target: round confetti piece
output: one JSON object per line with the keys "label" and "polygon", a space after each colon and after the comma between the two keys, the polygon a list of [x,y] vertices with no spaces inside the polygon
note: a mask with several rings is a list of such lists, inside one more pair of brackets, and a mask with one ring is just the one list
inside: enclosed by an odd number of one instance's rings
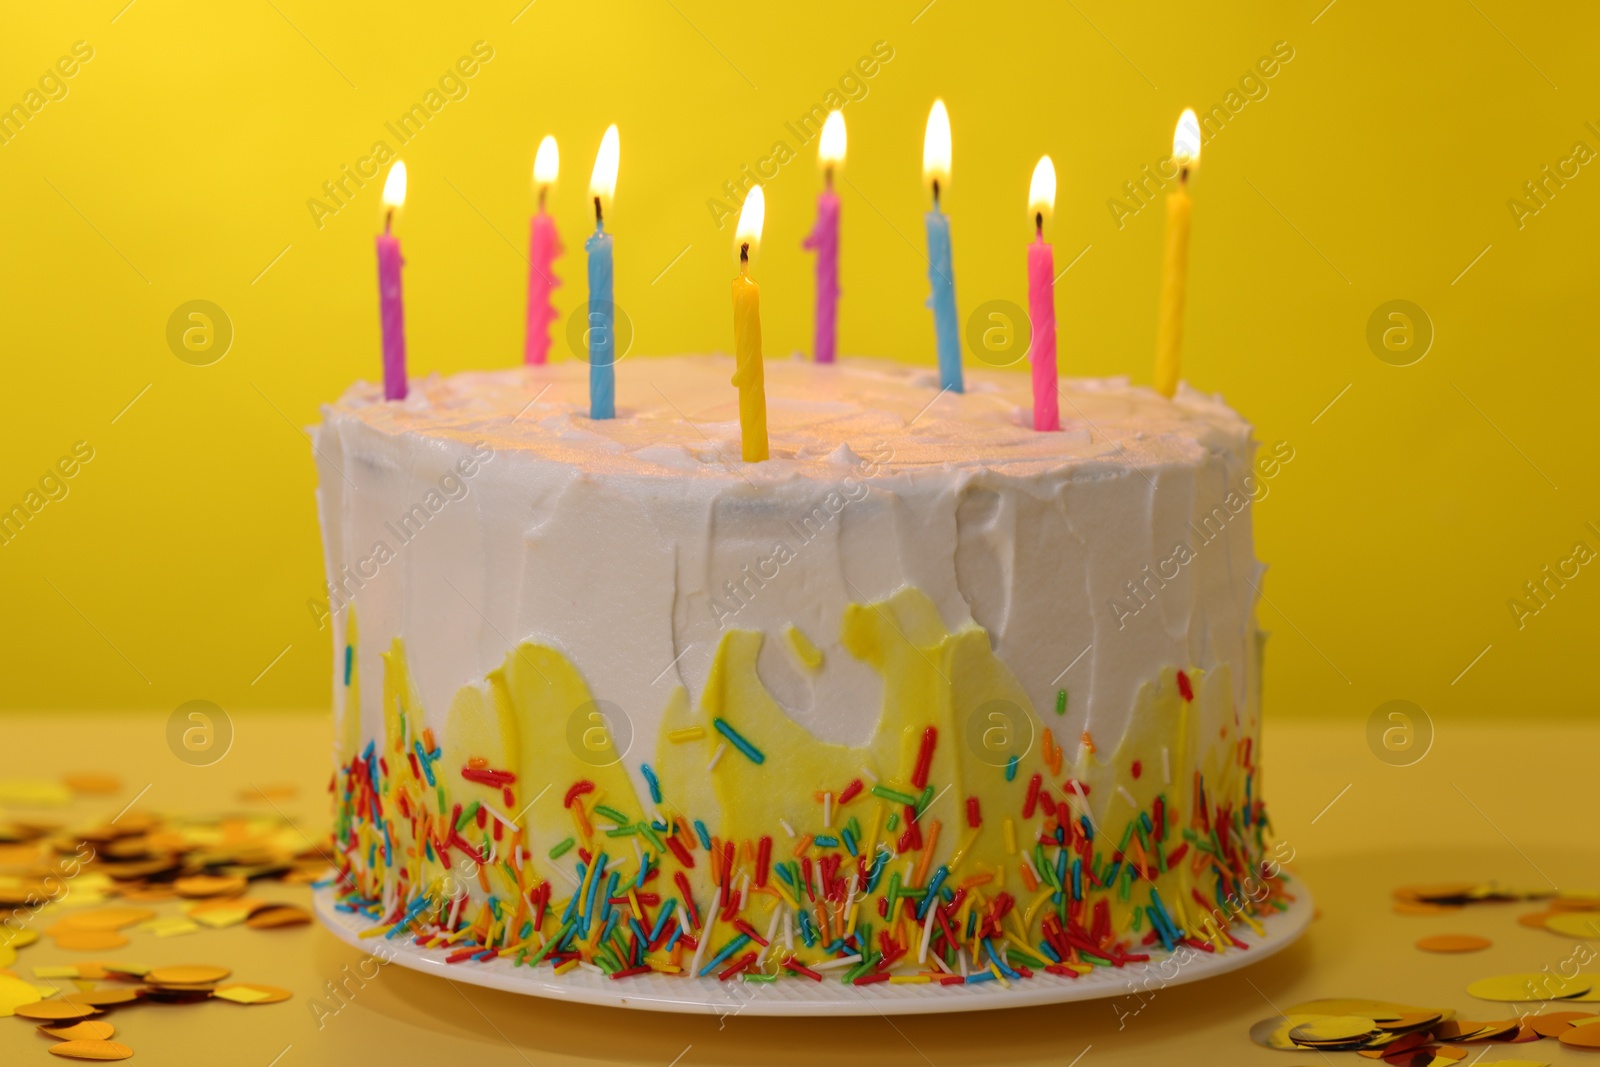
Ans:
{"label": "round confetti piece", "polygon": [[52,935],[58,948],[76,951],[98,951],[123,947],[129,944],[129,939],[124,935],[114,930],[67,929]]}
{"label": "round confetti piece", "polygon": [[129,1059],[133,1056],[133,1050],[127,1046],[116,1042],[101,1040],[74,1040],[51,1046],[49,1050],[52,1054],[62,1057],[84,1060],[109,1061]]}
{"label": "round confetti piece", "polygon": [[105,1007],[133,1002],[139,999],[139,993],[134,989],[125,986],[120,988],[111,987],[66,993],[62,999],[67,1002],[95,1007]]}
{"label": "round confetti piece", "polygon": [[253,929],[272,929],[291,926],[309,924],[312,920],[310,913],[301,908],[292,906],[271,906],[253,912],[245,921],[247,926]]}
{"label": "round confetti piece", "polygon": [[1559,1036],[1560,1043],[1569,1047],[1600,1049],[1600,1026],[1594,1025],[1574,1026],[1563,1032]]}
{"label": "round confetti piece", "polygon": [[42,995],[33,985],[14,976],[0,976],[0,1017],[13,1015],[16,1008],[40,1001]]}
{"label": "round confetti piece", "polygon": [[1528,913],[1518,917],[1517,922],[1521,925],[1532,928],[1545,929],[1546,920],[1556,912],[1550,911]]}
{"label": "round confetti piece", "polygon": [[116,930],[156,918],[157,913],[148,909],[112,906],[81,912],[65,917],[59,925],[70,929],[107,931]]}
{"label": "round confetti piece", "polygon": [[162,985],[195,985],[218,982],[228,977],[232,973],[228,968],[212,965],[180,965],[153,968],[144,975],[146,982]]}
{"label": "round confetti piece", "polygon": [[1533,1030],[1542,1037],[1557,1038],[1562,1033],[1571,1028],[1576,1020],[1595,1017],[1591,1013],[1575,1012],[1552,1012],[1528,1017],[1528,1021]]}
{"label": "round confetti piece", "polygon": [[113,794],[120,791],[122,787],[121,781],[116,775],[100,772],[80,772],[63,776],[63,783],[74,792],[82,794],[99,795]]}
{"label": "round confetti piece", "polygon": [[1600,940],[1600,914],[1581,911],[1550,913],[1544,924],[1546,928],[1552,931],[1576,938],[1592,940]]}
{"label": "round confetti piece", "polygon": [[18,949],[25,947],[37,941],[40,935],[39,931],[32,927],[24,927],[17,929],[7,928],[0,928],[0,943]]}
{"label": "round confetti piece", "polygon": [[1288,1032],[1296,1026],[1324,1017],[1311,1014],[1290,1014],[1261,1020],[1251,1027],[1249,1035],[1254,1042],[1267,1048],[1286,1051],[1302,1051],[1288,1039]]}
{"label": "round confetti piece", "polygon": [[1385,1030],[1392,1032],[1402,1032],[1431,1026],[1441,1020],[1443,1013],[1436,1011],[1426,1011],[1405,1014],[1393,1019],[1379,1020],[1381,1027]]}
{"label": "round confetti piece", "polygon": [[289,1000],[293,995],[290,990],[263,984],[251,983],[232,983],[227,985],[217,987],[214,993],[215,998],[252,1006],[277,1003]]}
{"label": "round confetti piece", "polygon": [[185,878],[180,878],[174,881],[173,888],[179,896],[194,898],[241,894],[247,889],[248,884],[245,878],[203,875],[196,875]]}
{"label": "round confetti piece", "polygon": [[1592,979],[1583,976],[1573,980],[1554,975],[1535,972],[1507,974],[1478,980],[1467,987],[1468,994],[1479,999],[1504,1002],[1526,1002],[1561,999],[1586,994],[1593,986]]}
{"label": "round confetti piece", "polygon": [[1423,938],[1416,942],[1416,948],[1425,951],[1439,953],[1458,953],[1478,951],[1490,947],[1493,943],[1488,939],[1474,935],[1456,934],[1441,934]]}
{"label": "round confetti piece", "polygon": [[1307,1021],[1288,1030],[1288,1038],[1294,1042],[1343,1042],[1367,1035],[1377,1027],[1371,1018],[1348,1015],[1344,1016],[1326,1016]]}
{"label": "round confetti piece", "polygon": [[40,1026],[41,1032],[64,1041],[87,1040],[107,1040],[115,1034],[115,1027],[107,1022],[90,1019],[64,1026]]}
{"label": "round confetti piece", "polygon": [[14,1014],[18,1017],[42,1021],[61,1021],[85,1019],[99,1013],[99,1009],[91,1006],[75,1004],[59,1000],[41,1001],[19,1006],[14,1009]]}

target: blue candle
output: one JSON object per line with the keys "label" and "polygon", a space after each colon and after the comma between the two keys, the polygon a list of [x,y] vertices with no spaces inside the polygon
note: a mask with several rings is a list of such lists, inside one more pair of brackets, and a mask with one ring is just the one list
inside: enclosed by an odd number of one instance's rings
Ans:
{"label": "blue candle", "polygon": [[590,194],[594,202],[596,224],[595,232],[586,242],[589,294],[587,339],[590,383],[591,418],[598,420],[615,418],[615,384],[614,380],[615,346],[613,285],[613,238],[604,229],[602,204],[614,196],[619,159],[619,138],[616,125],[611,125],[602,137],[590,183]]}
{"label": "blue candle", "polygon": [[615,351],[613,291],[613,237],[604,231],[602,220],[598,219],[595,232],[586,242],[589,294],[588,329],[588,352],[592,419],[610,419],[615,417],[614,390],[614,367]]}
{"label": "blue candle", "polygon": [[964,388],[954,288],[949,220],[936,205],[926,216],[927,241],[931,295],[927,306],[933,309],[941,387],[954,392],[963,392]]}
{"label": "blue candle", "polygon": [[928,306],[933,310],[941,385],[946,390],[959,393],[964,391],[959,331],[955,298],[949,221],[940,208],[941,184],[948,184],[951,168],[951,136],[948,112],[942,100],[936,100],[931,108],[925,132],[923,159],[923,179],[931,184],[933,206],[926,216],[927,248],[931,293]]}

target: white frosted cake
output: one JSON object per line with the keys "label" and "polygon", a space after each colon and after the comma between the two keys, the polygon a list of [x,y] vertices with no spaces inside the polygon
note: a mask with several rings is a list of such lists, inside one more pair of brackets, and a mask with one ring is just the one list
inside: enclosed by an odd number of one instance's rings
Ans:
{"label": "white frosted cake", "polygon": [[1056,981],[1183,944],[1218,952],[1236,943],[1228,925],[1283,906],[1284,886],[1265,850],[1257,771],[1260,674],[1250,502],[1285,455],[1256,456],[1249,426],[1218,399],[1183,388],[1172,401],[1122,380],[1064,381],[1061,433],[1033,432],[1026,376],[969,369],[966,394],[941,393],[930,371],[882,361],[767,361],[771,459],[741,463],[730,357],[635,359],[618,368],[617,419],[589,420],[583,362],[419,379],[403,402],[361,383],[327,409],[315,436],[334,643],[341,905],[465,962],[505,957],[525,966],[763,980]]}

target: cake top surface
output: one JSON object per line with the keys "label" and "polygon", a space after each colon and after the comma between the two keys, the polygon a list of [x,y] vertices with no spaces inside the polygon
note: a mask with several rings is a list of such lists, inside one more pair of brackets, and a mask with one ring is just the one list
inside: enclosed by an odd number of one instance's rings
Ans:
{"label": "cake top surface", "polygon": [[771,460],[753,465],[740,461],[738,392],[730,383],[735,360],[723,355],[634,358],[617,366],[617,418],[598,421],[588,418],[588,365],[581,360],[415,379],[406,401],[384,402],[380,385],[359,381],[325,412],[329,419],[354,418],[382,435],[420,435],[474,445],[484,442],[501,454],[523,451],[597,475],[741,477],[756,484],[807,474],[829,476],[871,454],[889,471],[928,468],[972,468],[1017,475],[1082,466],[1089,471],[1200,462],[1209,452],[1246,448],[1252,429],[1219,398],[1183,387],[1172,401],[1122,378],[1061,380],[1061,432],[1033,432],[1030,378],[1013,370],[966,367],[966,393],[941,392],[935,369],[877,359],[849,358],[823,366],[800,357],[770,358],[764,364]]}

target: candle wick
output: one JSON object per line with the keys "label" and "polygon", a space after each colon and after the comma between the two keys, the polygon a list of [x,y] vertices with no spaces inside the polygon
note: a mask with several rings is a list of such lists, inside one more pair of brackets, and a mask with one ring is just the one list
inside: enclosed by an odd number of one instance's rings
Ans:
{"label": "candle wick", "polygon": [[1035,217],[1036,221],[1036,235],[1042,238],[1042,226],[1043,220],[1042,211],[1037,212]]}
{"label": "candle wick", "polygon": [[937,178],[932,180],[933,203],[936,210],[940,205],[940,184]]}
{"label": "candle wick", "polygon": [[597,226],[603,225],[603,217],[601,197],[597,194],[593,199],[594,203],[595,215]]}
{"label": "candle wick", "polygon": [[391,232],[394,210],[392,206],[386,209],[384,228],[386,236]]}
{"label": "candle wick", "polygon": [[832,190],[834,183],[834,169],[832,165],[825,167],[825,182],[827,189]]}
{"label": "candle wick", "polygon": [[1187,165],[1180,168],[1180,173],[1179,177],[1180,185],[1186,186],[1189,173],[1189,169]]}
{"label": "candle wick", "polygon": [[741,265],[747,265],[749,260],[749,242],[741,243],[740,256]]}
{"label": "candle wick", "polygon": [[546,205],[547,186],[541,185],[538,191],[538,206],[540,211],[543,212]]}

